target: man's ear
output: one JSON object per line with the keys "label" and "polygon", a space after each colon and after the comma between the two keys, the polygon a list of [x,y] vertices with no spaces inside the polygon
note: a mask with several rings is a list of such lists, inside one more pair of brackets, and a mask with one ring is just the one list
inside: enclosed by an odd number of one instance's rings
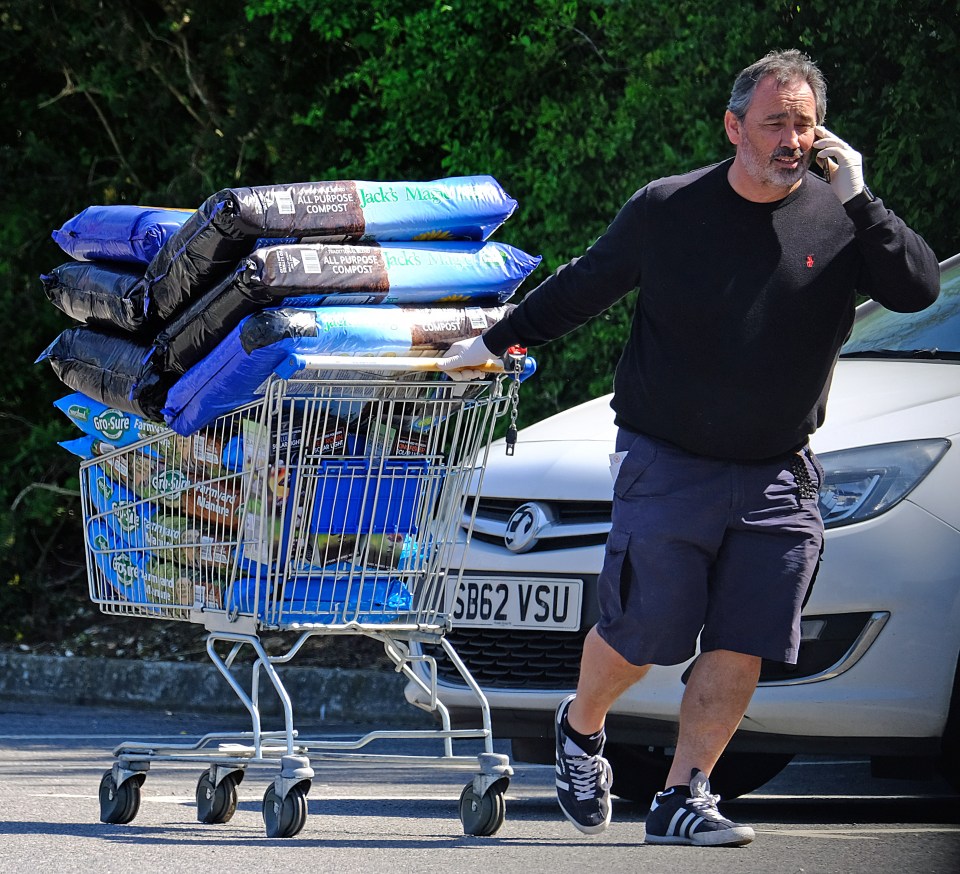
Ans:
{"label": "man's ear", "polygon": [[741,122],[731,111],[726,110],[724,118],[724,125],[727,136],[731,143],[735,145],[739,145],[741,137]]}

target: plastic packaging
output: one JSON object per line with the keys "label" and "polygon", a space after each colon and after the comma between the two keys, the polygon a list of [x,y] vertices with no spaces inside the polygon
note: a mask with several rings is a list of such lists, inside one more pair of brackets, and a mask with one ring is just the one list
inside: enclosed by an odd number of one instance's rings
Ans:
{"label": "plastic packaging", "polygon": [[138,264],[148,264],[171,237],[175,235],[194,211],[122,204],[118,205],[92,205],[70,219],[59,229],[52,232],[52,237],[67,254],[79,261],[114,261]]}
{"label": "plastic packaging", "polygon": [[166,398],[166,392],[173,379],[157,373],[142,373],[142,362],[149,348],[138,343],[129,337],[116,336],[85,325],[65,330],[42,352],[37,361],[48,361],[59,379],[69,387],[109,406],[154,421],[163,421],[161,412]]}
{"label": "plastic packaging", "polygon": [[223,280],[241,259],[263,245],[301,241],[358,242],[401,240],[484,240],[515,210],[516,204],[491,176],[471,176],[416,182],[325,181],[221,190],[208,198],[147,266],[147,314],[165,322],[188,302]]}
{"label": "plastic packaging", "polygon": [[[288,295],[310,292],[334,292],[339,302],[355,295],[361,300],[378,291],[393,301],[414,300],[418,303],[450,301],[493,305],[509,297],[541,260],[512,247],[497,243],[386,243],[381,246],[352,246],[312,244],[274,246],[256,250],[228,279],[190,303],[157,334],[149,361],[156,370],[181,375],[208,354],[240,320],[267,307],[283,303]],[[333,301],[324,300],[323,306],[333,306]]]}
{"label": "plastic packaging", "polygon": [[147,328],[144,312],[144,298],[145,286],[142,269],[116,264],[112,265],[89,262],[68,262],[41,276],[44,291],[50,302],[76,321],[108,330],[116,329],[137,333]]}
{"label": "plastic packaging", "polygon": [[[279,364],[296,352],[326,354],[368,355],[404,354],[436,356],[456,339],[478,335],[508,314],[513,305],[505,304],[498,307],[484,308],[349,307],[345,308],[323,307],[299,312],[292,319],[274,318],[272,310],[265,310],[241,322],[214,350],[177,380],[168,392],[164,414],[167,422],[177,433],[188,435],[207,425],[219,416],[255,399],[261,386]],[[257,320],[247,332],[250,351],[245,352],[241,338],[250,320]],[[311,335],[298,337],[297,324],[304,324]],[[362,379],[362,373],[352,372],[344,378]],[[349,415],[358,416],[363,404],[358,402],[357,410]],[[282,338],[270,343],[270,337]]]}

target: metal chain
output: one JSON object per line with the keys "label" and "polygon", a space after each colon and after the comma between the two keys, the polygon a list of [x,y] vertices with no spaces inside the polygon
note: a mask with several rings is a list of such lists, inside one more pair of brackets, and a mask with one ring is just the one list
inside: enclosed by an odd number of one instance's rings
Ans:
{"label": "metal chain", "polygon": [[512,362],[513,366],[508,393],[509,414],[510,418],[505,440],[505,455],[514,456],[518,430],[516,424],[518,415],[520,383],[526,357],[526,349],[519,347],[512,347],[507,352],[508,360]]}

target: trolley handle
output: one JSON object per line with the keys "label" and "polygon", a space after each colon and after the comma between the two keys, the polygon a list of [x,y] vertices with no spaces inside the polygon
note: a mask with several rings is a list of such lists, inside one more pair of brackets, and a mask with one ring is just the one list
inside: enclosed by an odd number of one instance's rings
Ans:
{"label": "trolley handle", "polygon": [[[302,370],[345,370],[366,371],[370,370],[398,372],[409,371],[442,372],[437,365],[438,358],[406,356],[381,357],[295,354],[276,366],[274,373],[281,378],[286,380]],[[492,359],[484,365],[473,368],[493,375],[505,373],[504,361]]]}

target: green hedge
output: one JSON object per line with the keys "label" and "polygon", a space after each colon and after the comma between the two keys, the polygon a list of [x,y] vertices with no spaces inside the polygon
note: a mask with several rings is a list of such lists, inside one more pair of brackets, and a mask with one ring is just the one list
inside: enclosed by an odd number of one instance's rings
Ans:
{"label": "green hedge", "polygon": [[[34,358],[68,322],[43,297],[37,277],[66,259],[48,236],[62,221],[92,203],[133,203],[193,207],[220,187],[327,178],[399,179],[493,173],[521,205],[496,238],[545,257],[536,276],[544,276],[593,242],[626,199],[647,180],[723,159],[732,152],[722,132],[722,112],[735,72],[771,48],[800,46],[821,63],[830,84],[829,126],[863,152],[870,186],[945,257],[960,249],[955,151],[960,53],[957,5],[936,0],[851,0],[847,3],[726,0],[487,0],[483,2],[264,0],[257,2],[150,0],[119,4],[75,0],[49,3],[0,2],[3,119],[0,317],[6,326],[0,414],[0,640],[50,639],[85,612],[84,566],[77,516],[76,465],[54,442],[72,435],[50,406],[65,390]],[[536,352],[542,372],[523,389],[521,425],[606,391],[629,317],[629,298],[584,329]]]}

